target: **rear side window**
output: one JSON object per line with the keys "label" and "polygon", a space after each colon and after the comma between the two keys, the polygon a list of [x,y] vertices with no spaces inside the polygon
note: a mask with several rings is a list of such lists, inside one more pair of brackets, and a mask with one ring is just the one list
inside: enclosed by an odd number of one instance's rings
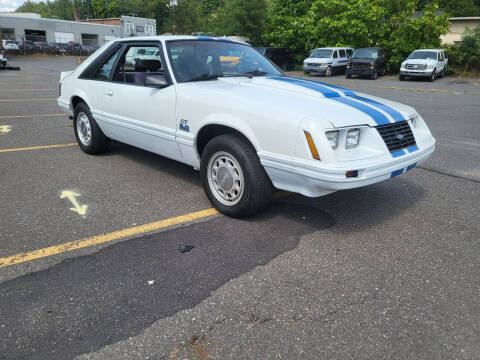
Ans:
{"label": "rear side window", "polygon": [[138,85],[144,85],[147,74],[164,75],[164,69],[160,50],[156,45],[152,44],[153,45],[132,45],[128,47],[118,62],[116,71],[113,77],[113,81],[133,84]]}
{"label": "rear side window", "polygon": [[333,58],[338,58],[338,55],[337,51],[334,51],[333,54]]}
{"label": "rear side window", "polygon": [[351,49],[347,49],[346,51],[348,56],[351,57],[353,53],[353,50]]}
{"label": "rear side window", "polygon": [[346,57],[346,53],[345,50],[341,49],[340,51],[339,49],[339,56],[340,58],[344,58]]}
{"label": "rear side window", "polygon": [[105,81],[109,79],[113,66],[121,50],[121,48],[119,48],[103,63],[97,71],[92,78],[96,80],[101,80]]}

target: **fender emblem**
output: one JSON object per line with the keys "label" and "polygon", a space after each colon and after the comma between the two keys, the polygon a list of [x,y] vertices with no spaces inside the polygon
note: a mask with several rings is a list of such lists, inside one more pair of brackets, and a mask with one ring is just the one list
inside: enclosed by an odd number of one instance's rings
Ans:
{"label": "fender emblem", "polygon": [[189,129],[188,120],[181,119],[179,126],[179,129],[184,131],[189,132]]}

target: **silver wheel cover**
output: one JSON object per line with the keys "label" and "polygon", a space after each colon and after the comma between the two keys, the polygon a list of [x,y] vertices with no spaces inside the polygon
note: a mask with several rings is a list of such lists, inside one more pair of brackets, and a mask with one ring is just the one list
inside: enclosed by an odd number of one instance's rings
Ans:
{"label": "silver wheel cover", "polygon": [[242,197],[244,189],[244,176],[240,165],[235,157],[229,153],[224,151],[220,151],[212,155],[207,166],[207,174],[208,184],[212,193],[219,202],[227,206],[232,206],[238,203]]}
{"label": "silver wheel cover", "polygon": [[77,134],[80,141],[84,146],[89,146],[91,142],[92,134],[90,122],[88,116],[83,112],[79,112],[77,116],[76,123]]}

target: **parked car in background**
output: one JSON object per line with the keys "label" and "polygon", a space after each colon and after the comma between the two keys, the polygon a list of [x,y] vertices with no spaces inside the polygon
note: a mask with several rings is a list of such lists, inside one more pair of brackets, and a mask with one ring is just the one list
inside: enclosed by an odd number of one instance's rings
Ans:
{"label": "parked car in background", "polygon": [[0,66],[4,67],[7,66],[8,62],[6,53],[4,49],[3,50],[3,46],[0,42]]}
{"label": "parked car in background", "polygon": [[412,52],[405,61],[402,62],[399,76],[399,80],[403,81],[407,77],[427,77],[430,81],[434,81],[436,77],[443,77],[448,63],[448,59],[443,49],[420,49]]}
{"label": "parked car in background", "polygon": [[380,75],[385,75],[386,71],[387,56],[385,50],[381,48],[360,48],[355,50],[349,62],[347,63],[346,78],[350,79],[353,75],[368,76],[372,79],[376,79]]}
{"label": "parked car in background", "polygon": [[[287,76],[248,44],[222,38],[186,36],[154,36],[141,38],[117,40],[107,44],[72,71],[61,72],[58,104],[71,118],[79,147],[86,153],[92,155],[106,152],[112,140],[123,142],[187,164],[199,170],[207,196],[220,212],[236,217],[248,216],[268,206],[274,188],[303,194],[310,197],[322,196],[339,190],[350,189],[372,184],[400,175],[426,160],[435,149],[435,141],[421,116],[412,107],[326,83]],[[138,49],[147,49],[159,54],[155,60],[145,53],[134,60],[134,67],[125,67],[126,59]],[[237,64],[220,60],[236,54],[243,54]]]}
{"label": "parked car in background", "polygon": [[279,67],[284,71],[294,70],[295,66],[295,61],[294,54],[287,48],[266,47],[264,48],[256,48],[259,52],[271,60]]}
{"label": "parked car in background", "polygon": [[83,45],[83,53],[87,55],[89,55],[93,53],[94,52],[99,49],[99,46],[87,45]]}
{"label": "parked car in background", "polygon": [[19,46],[16,41],[12,40],[3,40],[3,47],[5,51],[14,53],[18,53],[19,51]]}
{"label": "parked car in background", "polygon": [[347,63],[353,52],[353,48],[337,47],[329,47],[325,48],[318,48],[313,50],[308,58],[303,61],[303,70],[305,74],[324,74],[327,78],[334,74],[339,73],[343,74],[345,71]]}
{"label": "parked car in background", "polygon": [[34,49],[36,52],[47,53],[49,48],[49,46],[47,42],[34,41]]}
{"label": "parked car in background", "polygon": [[26,40],[24,41],[19,41],[18,46],[19,46],[19,50],[21,54],[25,53],[25,54],[29,53],[33,53],[35,50],[35,46],[33,41]]}

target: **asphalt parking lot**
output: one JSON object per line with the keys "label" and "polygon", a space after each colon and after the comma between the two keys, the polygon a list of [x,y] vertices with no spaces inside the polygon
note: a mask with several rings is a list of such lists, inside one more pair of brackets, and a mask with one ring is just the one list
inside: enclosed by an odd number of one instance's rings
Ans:
{"label": "asphalt parking lot", "polygon": [[[480,86],[474,79],[443,78],[431,83],[424,81],[399,81],[390,75],[374,81],[336,76],[321,80],[411,105],[424,117],[438,143],[435,153],[425,163],[404,175],[376,185],[314,199],[279,192],[266,212],[246,220],[235,220],[215,213],[204,194],[198,173],[190,167],[117,142],[106,155],[95,157],[86,155],[76,146],[72,125],[56,104],[59,72],[72,69],[76,64],[73,58],[11,60],[23,70],[0,72],[0,247],[0,359],[413,359],[480,359]],[[180,253],[177,248],[182,244],[195,246],[190,252]]]}

